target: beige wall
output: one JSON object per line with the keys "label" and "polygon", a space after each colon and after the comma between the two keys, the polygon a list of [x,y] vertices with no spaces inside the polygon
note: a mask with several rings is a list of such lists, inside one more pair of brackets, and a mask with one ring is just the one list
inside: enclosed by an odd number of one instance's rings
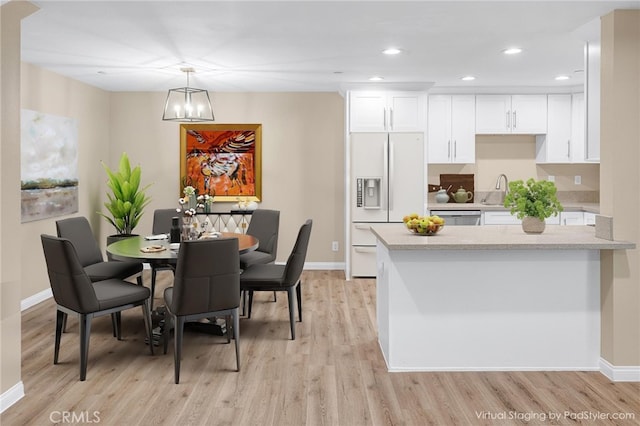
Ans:
{"label": "beige wall", "polygon": [[[87,217],[95,231],[106,225],[95,212],[100,209],[103,200],[101,196],[105,179],[99,167],[100,160],[108,160],[110,127],[109,110],[109,93],[34,66],[22,63],[22,83],[21,104],[22,108],[75,119],[78,127],[78,144],[79,212],[70,216],[82,215]],[[23,299],[49,288],[49,284],[40,239],[40,233],[56,235],[55,221],[64,217],[56,217],[49,219],[24,223],[20,227],[22,245],[21,254],[23,259],[30,259],[21,265],[23,279],[22,294]]]}
{"label": "beige wall", "polygon": [[21,239],[20,214],[20,162],[15,160],[20,157],[20,92],[21,88],[20,73],[20,23],[21,19],[35,12],[38,8],[26,2],[13,2],[0,6],[0,140],[0,162],[2,173],[0,181],[0,339],[0,394],[3,394],[21,382],[21,318],[20,309],[21,291],[24,281],[21,271],[21,262],[20,243]]}
{"label": "beige wall", "polygon": [[[640,170],[640,84],[640,10],[628,11],[615,11],[602,18],[601,54],[601,186],[610,189],[601,195],[601,213],[614,217],[614,238],[640,243]],[[613,365],[640,365],[640,249],[613,252],[603,251],[601,255],[602,351],[603,357]]]}
{"label": "beige wall", "polygon": [[[262,171],[263,202],[260,207],[281,210],[281,219],[277,261],[285,262],[293,246],[298,229],[307,218],[314,219],[313,229],[307,258],[307,262],[344,262],[344,254],[341,246],[339,252],[331,252],[331,241],[344,242],[344,100],[338,93],[212,93],[216,123],[262,123]],[[141,164],[144,182],[154,183],[148,193],[153,199],[148,209],[175,207],[179,196],[179,123],[161,121],[166,93],[128,93],[111,93],[111,116],[110,161],[115,166],[121,151],[127,151],[132,161]],[[153,216],[147,213],[139,225],[139,233],[150,232]]]}
{"label": "beige wall", "polygon": [[[475,190],[480,191],[494,191],[498,175],[505,173],[509,181],[521,179],[525,180],[531,177],[538,179],[547,179],[549,175],[555,176],[558,191],[599,191],[599,164],[560,164],[538,165],[535,160],[536,154],[536,147],[535,136],[529,135],[515,135],[511,136],[501,135],[478,135],[476,139],[476,164],[453,165],[433,164],[428,164],[428,184],[439,185],[439,175],[452,173],[475,174]],[[580,175],[582,179],[582,185],[574,185],[574,175]]]}

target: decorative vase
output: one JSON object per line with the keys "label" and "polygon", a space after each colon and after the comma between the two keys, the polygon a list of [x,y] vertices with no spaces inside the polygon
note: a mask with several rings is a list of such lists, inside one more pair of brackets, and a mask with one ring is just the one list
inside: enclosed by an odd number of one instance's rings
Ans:
{"label": "decorative vase", "polygon": [[536,217],[531,217],[527,216],[522,219],[522,228],[525,233],[532,234],[541,234],[545,229],[545,221],[540,219]]}

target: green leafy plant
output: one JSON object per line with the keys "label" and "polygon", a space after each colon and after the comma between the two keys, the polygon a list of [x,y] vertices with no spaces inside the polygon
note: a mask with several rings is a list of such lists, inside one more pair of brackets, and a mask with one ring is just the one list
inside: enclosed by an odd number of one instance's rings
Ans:
{"label": "green leafy plant", "polygon": [[509,183],[509,192],[506,196],[504,202],[504,206],[510,209],[510,213],[521,219],[528,216],[538,218],[542,220],[555,215],[564,210],[556,196],[557,190],[555,184],[552,182],[544,180],[537,181],[531,178],[525,182],[518,180]]}
{"label": "green leafy plant", "polygon": [[107,173],[109,179],[106,185],[111,189],[111,193],[107,193],[109,201],[103,204],[109,212],[110,216],[102,212],[97,212],[110,222],[115,227],[118,234],[129,235],[137,225],[143,213],[144,208],[152,200],[144,194],[146,190],[150,185],[140,188],[141,170],[140,165],[132,169],[126,152],[123,152],[120,159],[118,172],[111,170],[107,165],[102,162],[103,167]]}

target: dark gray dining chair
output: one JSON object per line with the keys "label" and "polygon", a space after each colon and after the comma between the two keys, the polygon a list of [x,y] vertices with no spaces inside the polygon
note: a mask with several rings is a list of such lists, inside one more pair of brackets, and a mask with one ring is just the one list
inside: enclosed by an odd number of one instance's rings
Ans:
{"label": "dark gray dining chair", "polygon": [[276,258],[279,228],[279,222],[280,212],[276,210],[262,209],[257,209],[252,213],[250,222],[246,233],[257,238],[259,242],[258,249],[240,255],[240,265],[241,269],[245,269],[250,266],[256,264],[265,264],[274,262]]}
{"label": "dark gray dining chair", "polygon": [[[143,265],[139,262],[105,261],[98,244],[94,236],[87,218],[80,216],[56,221],[57,236],[67,239],[72,243],[76,250],[80,263],[83,267],[91,282],[96,282],[108,279],[126,279],[135,276],[137,281],[138,285],[142,286],[142,275]],[[120,312],[112,314],[114,336],[116,336],[116,321],[119,321]],[[63,328],[63,332],[66,328],[66,315],[64,315]]]}
{"label": "dark gray dining chair", "polygon": [[[276,210],[264,209],[257,209],[252,213],[250,222],[246,233],[255,237],[259,240],[259,245],[257,249],[240,255],[240,265],[241,269],[245,269],[254,264],[266,264],[275,262],[277,254],[277,248],[279,229],[279,222],[280,212]],[[245,310],[246,292],[242,293],[243,298],[242,302],[243,310],[243,315]],[[276,301],[276,292],[274,292],[274,301]]]}
{"label": "dark gray dining chair", "polygon": [[[152,232],[154,235],[163,234],[169,234],[172,226],[172,218],[178,216],[176,209],[158,209],[154,210]],[[174,271],[174,264],[163,262],[154,262],[150,264],[151,270],[151,309],[153,310],[157,272],[163,270],[169,270]]]}
{"label": "dark gray dining chair", "polygon": [[[239,332],[239,318],[238,311],[240,296],[239,244],[237,238],[224,238],[222,239],[211,239],[182,242],[179,250],[173,287],[165,289],[164,298],[169,317],[165,318],[164,337],[164,354],[167,350],[170,330],[169,320],[172,320],[174,327],[174,350],[175,384],[179,383],[184,322],[206,318],[223,317],[227,318],[227,341],[230,341],[230,333],[234,335],[236,356],[237,371],[240,371]],[[233,326],[229,327],[229,316],[233,321]]]}
{"label": "dark gray dining chair", "polygon": [[142,263],[138,262],[105,261],[98,244],[94,236],[87,218],[81,216],[56,221],[57,235],[62,238],[69,239],[76,249],[78,256],[80,262],[90,279],[94,282],[112,278],[123,279],[135,276],[139,285],[142,285],[142,279],[141,275],[143,268]]}
{"label": "dark gray dining chair", "polygon": [[[119,313],[124,310],[138,306],[142,306],[146,334],[148,341],[152,342],[152,333],[149,301],[150,293],[148,288],[116,278],[110,278],[98,281],[92,281],[80,261],[79,255],[74,245],[68,239],[45,235],[41,235],[41,239],[51,288],[56,305],[56,323],[54,357],[54,364],[58,363],[61,338],[64,319],[67,314],[79,315],[80,337],[80,380],[84,381],[86,376],[90,335],[92,318],[108,314]],[[116,337],[121,341],[121,324],[118,318],[116,325]],[[149,344],[150,351],[153,356],[153,345]]]}
{"label": "dark gray dining chair", "polygon": [[242,271],[240,278],[240,290],[249,292],[248,310],[250,317],[254,291],[287,291],[288,297],[291,337],[295,341],[295,321],[294,296],[297,300],[298,318],[302,322],[301,276],[303,271],[312,225],[312,220],[307,220],[300,229],[293,249],[285,265],[269,264],[255,264]]}

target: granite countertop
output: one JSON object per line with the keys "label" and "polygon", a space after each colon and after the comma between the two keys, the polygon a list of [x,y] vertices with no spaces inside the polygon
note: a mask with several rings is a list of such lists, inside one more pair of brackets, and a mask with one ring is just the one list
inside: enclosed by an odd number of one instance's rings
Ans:
{"label": "granite countertop", "polygon": [[543,234],[532,235],[524,233],[520,225],[482,226],[446,226],[437,234],[433,236],[422,236],[410,233],[404,224],[398,223],[372,225],[371,229],[376,236],[389,250],[477,250],[492,249],[496,250],[523,249],[535,250],[540,249],[548,250],[587,249],[601,250],[606,249],[632,249],[636,247],[635,243],[623,241],[611,241],[595,237],[595,226],[563,226],[555,225],[547,226]]}
{"label": "granite countertop", "polygon": [[[498,211],[507,211],[509,210],[502,205],[496,204],[470,203],[430,203],[426,206],[428,210],[454,210],[458,211],[463,210]],[[580,211],[594,213],[599,213],[599,203],[561,203],[565,211]]]}

